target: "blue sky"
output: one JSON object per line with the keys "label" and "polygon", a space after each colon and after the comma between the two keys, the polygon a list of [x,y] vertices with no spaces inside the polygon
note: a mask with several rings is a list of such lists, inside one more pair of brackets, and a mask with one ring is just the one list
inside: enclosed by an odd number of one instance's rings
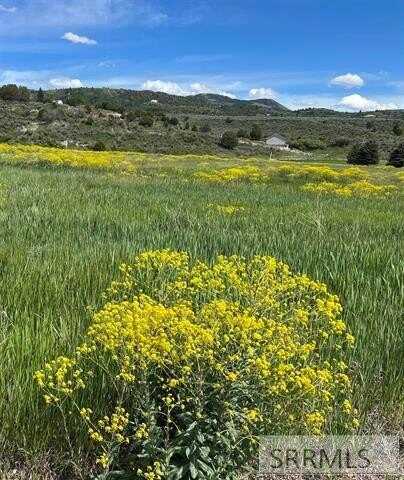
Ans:
{"label": "blue sky", "polygon": [[0,83],[19,83],[35,88],[55,88],[73,86],[103,86],[158,90],[183,95],[209,92],[220,93],[240,98],[273,98],[292,108],[319,106],[350,110],[404,107],[404,0],[336,0],[332,2],[321,0],[43,0],[0,0]]}

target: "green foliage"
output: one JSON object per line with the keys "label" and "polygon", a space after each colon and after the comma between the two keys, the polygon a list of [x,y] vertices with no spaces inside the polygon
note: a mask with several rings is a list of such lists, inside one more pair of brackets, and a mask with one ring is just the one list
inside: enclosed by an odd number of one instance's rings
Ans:
{"label": "green foliage", "polygon": [[211,130],[211,125],[210,127],[209,123],[205,122],[202,126],[201,124],[200,131],[202,133],[209,133]]}
{"label": "green foliage", "polygon": [[252,127],[250,132],[250,136],[251,140],[253,140],[258,141],[262,139],[263,135],[262,129],[261,128],[258,124],[254,124]]}
{"label": "green foliage", "polygon": [[389,158],[388,165],[394,166],[395,167],[400,168],[404,167],[404,143],[401,143],[399,146],[392,151]]}
{"label": "green foliage", "polygon": [[137,120],[138,118],[138,114],[134,111],[130,111],[126,113],[126,118],[128,122],[133,122]]}
{"label": "green foliage", "polygon": [[142,115],[139,121],[139,125],[144,127],[149,128],[153,126],[154,122],[153,116],[145,114],[143,115]]}
{"label": "green foliage", "polygon": [[330,143],[330,146],[337,147],[345,147],[349,146],[351,142],[349,138],[345,137],[338,137]]}
{"label": "green foliage", "polygon": [[227,149],[232,150],[238,146],[238,138],[236,134],[234,132],[230,131],[225,131],[227,132],[224,132],[220,140],[220,146]]}
{"label": "green foliage", "polygon": [[393,127],[393,133],[398,136],[401,136],[403,133],[403,129],[402,125],[398,122],[395,122],[394,126]]}
{"label": "green foliage", "polygon": [[174,127],[179,125],[179,121],[177,117],[169,117],[167,121],[169,125],[174,126]]}
{"label": "green foliage", "polygon": [[40,109],[37,116],[38,120],[47,124],[51,124],[53,122],[57,121],[64,120],[65,116],[63,109],[59,108],[55,105],[47,105]]}
{"label": "green foliage", "polygon": [[42,89],[43,88],[39,88],[38,92],[37,93],[37,101],[41,103],[44,103],[45,101],[45,95]]}
{"label": "green foliage", "polygon": [[29,91],[26,87],[20,86],[13,84],[7,84],[0,87],[0,98],[6,101],[14,101],[25,102],[29,101],[30,97]]}
{"label": "green foliage", "polygon": [[249,136],[247,130],[246,130],[242,128],[238,129],[237,133],[237,137],[240,138],[248,138]]}
{"label": "green foliage", "polygon": [[349,153],[347,159],[347,164],[368,165],[373,165],[379,163],[379,150],[378,146],[376,142],[371,140],[361,144],[356,144]]}
{"label": "green foliage", "polygon": [[94,144],[93,149],[95,151],[99,151],[99,152],[108,150],[104,142],[102,141],[98,141]]}

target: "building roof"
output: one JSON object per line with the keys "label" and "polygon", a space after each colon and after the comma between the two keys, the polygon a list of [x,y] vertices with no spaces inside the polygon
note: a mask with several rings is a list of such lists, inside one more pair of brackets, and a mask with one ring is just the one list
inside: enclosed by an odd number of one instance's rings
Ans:
{"label": "building roof", "polygon": [[286,143],[287,143],[287,139],[281,135],[279,134],[274,133],[274,134],[269,135],[267,140],[269,140],[273,138],[276,138]]}

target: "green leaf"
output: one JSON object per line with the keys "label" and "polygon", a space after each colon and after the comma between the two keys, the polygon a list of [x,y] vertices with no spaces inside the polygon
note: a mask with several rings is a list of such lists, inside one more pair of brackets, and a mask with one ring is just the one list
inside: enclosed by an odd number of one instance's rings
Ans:
{"label": "green leaf", "polygon": [[198,476],[198,471],[193,463],[190,463],[189,466],[189,468],[191,476],[192,479],[196,479]]}

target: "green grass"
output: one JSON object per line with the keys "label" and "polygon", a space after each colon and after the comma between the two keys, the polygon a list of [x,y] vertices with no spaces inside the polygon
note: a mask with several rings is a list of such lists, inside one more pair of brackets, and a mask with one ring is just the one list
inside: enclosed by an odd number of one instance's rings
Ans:
{"label": "green grass", "polygon": [[[89,321],[88,305],[97,308],[101,303],[101,294],[117,274],[119,264],[143,250],[166,248],[181,249],[209,261],[219,254],[270,254],[290,264],[294,269],[324,282],[342,299],[345,317],[358,341],[351,360],[355,370],[355,400],[364,417],[375,411],[380,421],[387,418],[393,426],[400,422],[404,373],[403,309],[404,289],[404,248],[403,195],[385,199],[345,199],[334,197],[318,197],[302,192],[292,185],[257,185],[251,184],[219,185],[197,182],[183,172],[204,168],[204,158],[173,163],[167,176],[155,176],[163,166],[161,161],[143,165],[144,176],[121,176],[110,173],[59,168],[0,166],[0,183],[3,196],[0,212],[0,444],[7,451],[23,450],[42,454],[53,448],[57,450],[61,427],[58,417],[44,410],[43,403],[32,379],[33,372],[56,355],[69,352],[77,345]],[[240,215],[226,216],[210,211],[206,206],[210,204],[242,204],[247,210]],[[224,158],[214,166],[223,166]]]}

